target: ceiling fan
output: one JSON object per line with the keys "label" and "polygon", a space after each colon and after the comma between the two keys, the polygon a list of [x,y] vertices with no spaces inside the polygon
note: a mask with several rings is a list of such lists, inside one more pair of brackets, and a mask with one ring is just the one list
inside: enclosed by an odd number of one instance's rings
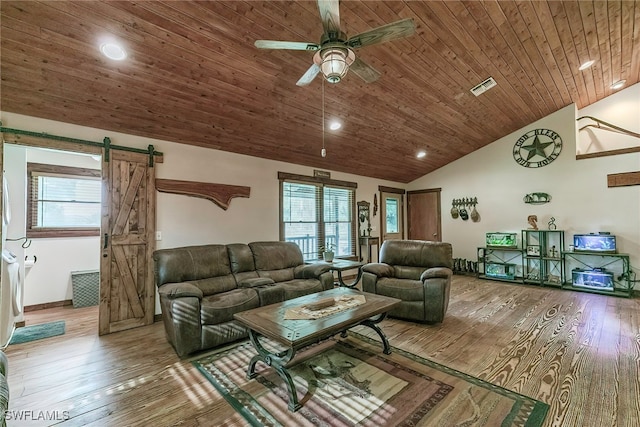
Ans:
{"label": "ceiling fan", "polygon": [[355,56],[354,49],[409,36],[415,32],[415,25],[413,19],[409,18],[375,28],[347,39],[346,34],[340,30],[339,0],[317,0],[324,31],[319,44],[302,42],[277,41],[269,40],[257,40],[254,45],[261,49],[275,49],[315,51],[312,65],[297,82],[298,87],[310,84],[320,71],[329,83],[337,83],[344,77],[349,69],[368,84],[375,81],[380,77],[380,72]]}

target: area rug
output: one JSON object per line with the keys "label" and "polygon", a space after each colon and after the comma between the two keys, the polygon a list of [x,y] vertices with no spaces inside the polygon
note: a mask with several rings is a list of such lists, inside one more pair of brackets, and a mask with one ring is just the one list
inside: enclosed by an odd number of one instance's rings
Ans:
{"label": "area rug", "polygon": [[252,380],[246,379],[246,371],[249,361],[256,353],[248,340],[192,362],[233,407],[253,426],[356,426],[466,426],[521,426],[532,427],[541,426],[549,408],[547,404],[491,384],[397,348],[392,348],[392,355],[383,355],[380,343],[351,331],[346,339],[332,339],[306,350],[296,358],[297,362],[289,371],[294,381],[302,408],[293,414],[287,409],[288,395],[284,382],[273,369],[260,362],[256,366],[258,376]]}
{"label": "area rug", "polygon": [[51,337],[65,334],[65,320],[60,321],[57,321],[40,324],[25,326],[15,330],[9,344],[19,344]]}

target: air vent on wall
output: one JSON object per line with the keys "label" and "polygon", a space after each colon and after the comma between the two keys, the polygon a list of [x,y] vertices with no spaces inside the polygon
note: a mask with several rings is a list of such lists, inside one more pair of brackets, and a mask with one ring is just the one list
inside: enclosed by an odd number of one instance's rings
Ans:
{"label": "air vent on wall", "polygon": [[483,93],[497,85],[496,81],[491,77],[489,77],[489,78],[479,84],[471,89],[471,92],[476,96],[478,96]]}

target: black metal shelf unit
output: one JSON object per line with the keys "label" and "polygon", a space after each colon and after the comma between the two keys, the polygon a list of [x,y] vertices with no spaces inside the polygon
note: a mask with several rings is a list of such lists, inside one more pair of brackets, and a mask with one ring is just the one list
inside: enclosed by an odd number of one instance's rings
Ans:
{"label": "black metal shelf unit", "polygon": [[549,286],[562,287],[564,277],[564,264],[562,254],[564,250],[564,231],[560,230],[537,230],[530,229],[526,230],[522,230],[522,242],[524,254],[522,266],[524,282],[544,286]]}
{"label": "black metal shelf unit", "polygon": [[586,251],[563,251],[562,254],[564,259],[566,275],[563,279],[563,289],[627,297],[631,297],[634,285],[631,276],[630,255],[623,253],[606,253]]}
{"label": "black metal shelf unit", "polygon": [[519,248],[497,247],[478,247],[477,252],[478,266],[477,277],[483,279],[503,281],[515,283],[522,283],[523,279],[521,270],[523,250]]}

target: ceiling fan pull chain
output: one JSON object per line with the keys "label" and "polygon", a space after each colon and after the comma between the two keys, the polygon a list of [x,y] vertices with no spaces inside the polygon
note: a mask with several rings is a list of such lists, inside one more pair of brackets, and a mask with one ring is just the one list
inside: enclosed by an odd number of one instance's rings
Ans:
{"label": "ceiling fan pull chain", "polygon": [[325,140],[325,95],[324,84],[324,80],[323,78],[321,83],[322,97],[322,148],[321,153],[322,157],[326,157]]}

